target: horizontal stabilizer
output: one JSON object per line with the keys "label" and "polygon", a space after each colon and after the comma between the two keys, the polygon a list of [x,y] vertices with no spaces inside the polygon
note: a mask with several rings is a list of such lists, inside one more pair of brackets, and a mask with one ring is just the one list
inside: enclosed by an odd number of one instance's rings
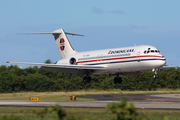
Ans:
{"label": "horizontal stabilizer", "polygon": [[159,69],[164,69],[173,68],[177,69],[179,67],[177,66],[164,66]]}
{"label": "horizontal stabilizer", "polygon": [[[63,32],[59,31],[56,31],[52,32],[47,32],[33,33],[16,33],[19,34],[53,34],[51,35],[61,34]],[[71,33],[68,33],[66,32],[64,33],[68,35],[79,36],[85,36],[83,35]]]}

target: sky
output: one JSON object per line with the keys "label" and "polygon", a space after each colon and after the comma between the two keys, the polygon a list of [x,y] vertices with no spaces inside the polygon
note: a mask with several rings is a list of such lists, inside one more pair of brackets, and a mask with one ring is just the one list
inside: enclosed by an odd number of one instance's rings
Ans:
{"label": "sky", "polygon": [[0,65],[7,65],[4,61],[24,62],[43,63],[48,59],[55,62],[61,59],[56,43],[52,35],[18,35],[15,33],[44,32],[51,32],[61,28],[68,32],[86,35],[84,37],[74,36],[68,36],[69,39],[74,49],[79,52],[102,49],[124,47],[138,45],[151,45],[159,49],[162,55],[164,55],[167,61],[167,65],[180,66],[180,56],[179,52],[180,42],[180,0],[151,0],[147,1],[143,0],[91,0],[89,1],[81,0],[8,0],[1,0],[0,3]]}

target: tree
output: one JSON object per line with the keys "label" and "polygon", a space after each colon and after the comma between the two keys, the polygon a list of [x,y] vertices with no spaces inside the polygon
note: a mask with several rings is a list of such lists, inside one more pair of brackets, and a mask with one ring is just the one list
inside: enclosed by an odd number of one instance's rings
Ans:
{"label": "tree", "polygon": [[50,59],[48,59],[44,62],[47,64],[51,64],[52,63]]}

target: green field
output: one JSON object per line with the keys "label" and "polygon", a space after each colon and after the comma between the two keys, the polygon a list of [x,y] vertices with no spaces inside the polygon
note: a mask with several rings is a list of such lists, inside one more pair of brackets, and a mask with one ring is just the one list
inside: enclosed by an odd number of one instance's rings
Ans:
{"label": "green field", "polygon": [[[47,100],[54,101],[68,101],[70,100],[70,96],[77,95],[81,95],[102,94],[135,94],[156,93],[180,93],[180,90],[175,90],[163,89],[156,91],[124,91],[116,89],[112,90],[105,91],[101,90],[102,91],[96,90],[86,90],[71,92],[31,92],[11,93],[6,93],[0,94],[0,100],[29,100],[30,97],[39,97],[40,102],[41,101]],[[39,119],[48,120],[52,120],[57,119],[57,115],[52,113],[44,114],[42,118],[41,110],[42,111],[46,109],[47,108],[21,107],[0,107],[0,120],[11,119],[31,120],[41,120]],[[96,119],[101,120],[111,120],[116,119],[116,115],[111,113],[111,111],[106,108],[63,108],[63,109],[66,113],[66,117],[63,119],[67,120],[71,120],[73,119],[77,120],[79,119],[83,120],[87,119],[94,120]],[[176,110],[148,110],[145,109],[141,110],[135,110],[138,112],[140,120],[164,120],[168,117],[168,120],[176,120],[180,119],[180,111]],[[92,101],[95,99],[77,98],[78,101]]]}
{"label": "green field", "polygon": [[[76,120],[80,119],[83,120],[87,119],[92,120],[111,120],[116,119],[116,115],[111,113],[110,111],[105,108],[63,108],[63,110],[65,110],[67,116],[63,119],[68,120],[69,120],[73,118]],[[15,116],[21,119],[22,120],[38,120],[42,119],[41,116],[41,115],[36,114],[46,108],[36,108],[14,107],[0,107],[0,119],[2,119],[2,117],[8,115],[6,116],[11,117]],[[139,115],[139,120],[165,120],[165,118],[168,118],[168,120],[179,120],[180,118],[180,111],[176,110],[137,110],[137,111]],[[47,114],[43,116],[43,120],[53,120],[57,119],[57,115],[55,114]]]}
{"label": "green field", "polygon": [[[60,101],[68,101],[70,100],[70,96],[85,95],[102,94],[142,94],[159,93],[180,93],[180,90],[162,89],[160,89],[156,91],[123,91],[118,89],[108,90],[96,90],[93,89],[89,90],[85,90],[70,92],[38,92],[30,92],[8,93],[1,93],[0,96],[0,100],[29,100],[30,97],[39,97],[39,100]],[[92,101],[95,99],[77,98],[78,101]]]}

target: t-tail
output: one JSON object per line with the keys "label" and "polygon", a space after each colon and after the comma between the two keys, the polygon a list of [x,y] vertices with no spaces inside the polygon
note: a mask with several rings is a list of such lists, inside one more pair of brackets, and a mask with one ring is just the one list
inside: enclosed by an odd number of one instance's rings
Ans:
{"label": "t-tail", "polygon": [[66,35],[66,34],[69,35],[82,36],[84,35],[69,33],[63,31],[65,30],[61,29],[59,29],[53,32],[49,32],[35,33],[17,33],[20,34],[52,34],[54,36],[59,52],[62,58],[63,58],[68,55],[76,53],[76,52],[72,47]]}
{"label": "t-tail", "polygon": [[68,55],[76,53],[76,52],[72,47],[63,29],[60,29],[53,32],[58,33],[62,33],[60,34],[53,34],[57,45],[59,51],[62,58],[63,58]]}

